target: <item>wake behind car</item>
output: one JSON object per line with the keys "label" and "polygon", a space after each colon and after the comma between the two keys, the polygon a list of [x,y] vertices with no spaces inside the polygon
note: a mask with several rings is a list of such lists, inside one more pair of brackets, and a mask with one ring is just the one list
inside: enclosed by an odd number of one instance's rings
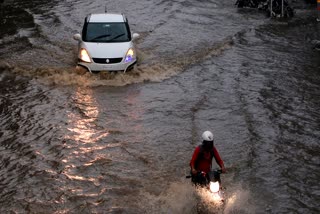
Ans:
{"label": "wake behind car", "polygon": [[136,56],[136,52],[133,42],[140,35],[136,33],[131,34],[131,33],[127,18],[122,14],[102,13],[104,14],[91,14],[86,17],[81,34],[76,34],[72,37],[78,41],[78,65],[84,67],[89,71],[94,73],[101,71],[121,71],[125,72],[130,69],[135,65],[137,60]]}

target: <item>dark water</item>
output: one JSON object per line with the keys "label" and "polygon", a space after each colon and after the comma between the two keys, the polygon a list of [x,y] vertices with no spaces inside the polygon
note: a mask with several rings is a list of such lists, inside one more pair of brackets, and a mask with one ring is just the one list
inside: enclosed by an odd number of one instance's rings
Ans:
{"label": "dark water", "polygon": [[[319,213],[320,191],[319,181],[320,149],[320,53],[313,48],[313,41],[320,38],[320,24],[315,22],[316,12],[314,8],[300,7],[294,19],[288,20],[271,20],[258,10],[239,10],[234,6],[234,2],[170,0],[112,1],[43,1],[15,1],[3,0],[0,5],[0,124],[0,213],[200,213],[197,207],[200,201],[206,205],[212,213]],[[80,30],[85,16],[90,13],[103,12],[106,2],[109,11],[122,12],[128,17],[132,30],[142,35],[138,41],[139,61],[137,70],[127,74],[101,75],[80,74],[75,68],[76,56],[76,43],[71,37]],[[195,191],[185,177],[193,150],[200,142],[200,136],[204,130],[213,130],[216,144],[229,172],[222,177],[226,190],[227,201],[223,207],[212,203],[206,193]]]}

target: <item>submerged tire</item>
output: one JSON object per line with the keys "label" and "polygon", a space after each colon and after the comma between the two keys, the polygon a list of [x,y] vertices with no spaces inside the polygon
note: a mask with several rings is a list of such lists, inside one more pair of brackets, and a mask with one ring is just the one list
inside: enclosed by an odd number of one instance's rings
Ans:
{"label": "submerged tire", "polygon": [[79,75],[83,75],[87,73],[89,71],[87,69],[81,66],[76,66],[76,73]]}

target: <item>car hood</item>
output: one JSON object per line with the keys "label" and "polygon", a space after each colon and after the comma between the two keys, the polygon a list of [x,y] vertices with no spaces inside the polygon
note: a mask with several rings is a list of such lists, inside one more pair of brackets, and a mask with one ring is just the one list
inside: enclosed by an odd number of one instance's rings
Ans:
{"label": "car hood", "polygon": [[130,47],[132,47],[132,46],[131,42],[115,43],[93,43],[85,42],[87,43],[83,43],[83,48],[85,48],[89,53],[92,58],[120,58],[124,57]]}

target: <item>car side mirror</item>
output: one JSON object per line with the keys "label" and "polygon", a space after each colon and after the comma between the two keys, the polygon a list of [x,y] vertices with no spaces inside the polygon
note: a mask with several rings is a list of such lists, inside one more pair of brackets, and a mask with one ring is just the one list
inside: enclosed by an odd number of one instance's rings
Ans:
{"label": "car side mirror", "polygon": [[137,33],[133,33],[132,38],[132,40],[136,40],[140,35]]}
{"label": "car side mirror", "polygon": [[74,40],[81,41],[81,36],[78,32],[77,34],[74,34],[73,38]]}

